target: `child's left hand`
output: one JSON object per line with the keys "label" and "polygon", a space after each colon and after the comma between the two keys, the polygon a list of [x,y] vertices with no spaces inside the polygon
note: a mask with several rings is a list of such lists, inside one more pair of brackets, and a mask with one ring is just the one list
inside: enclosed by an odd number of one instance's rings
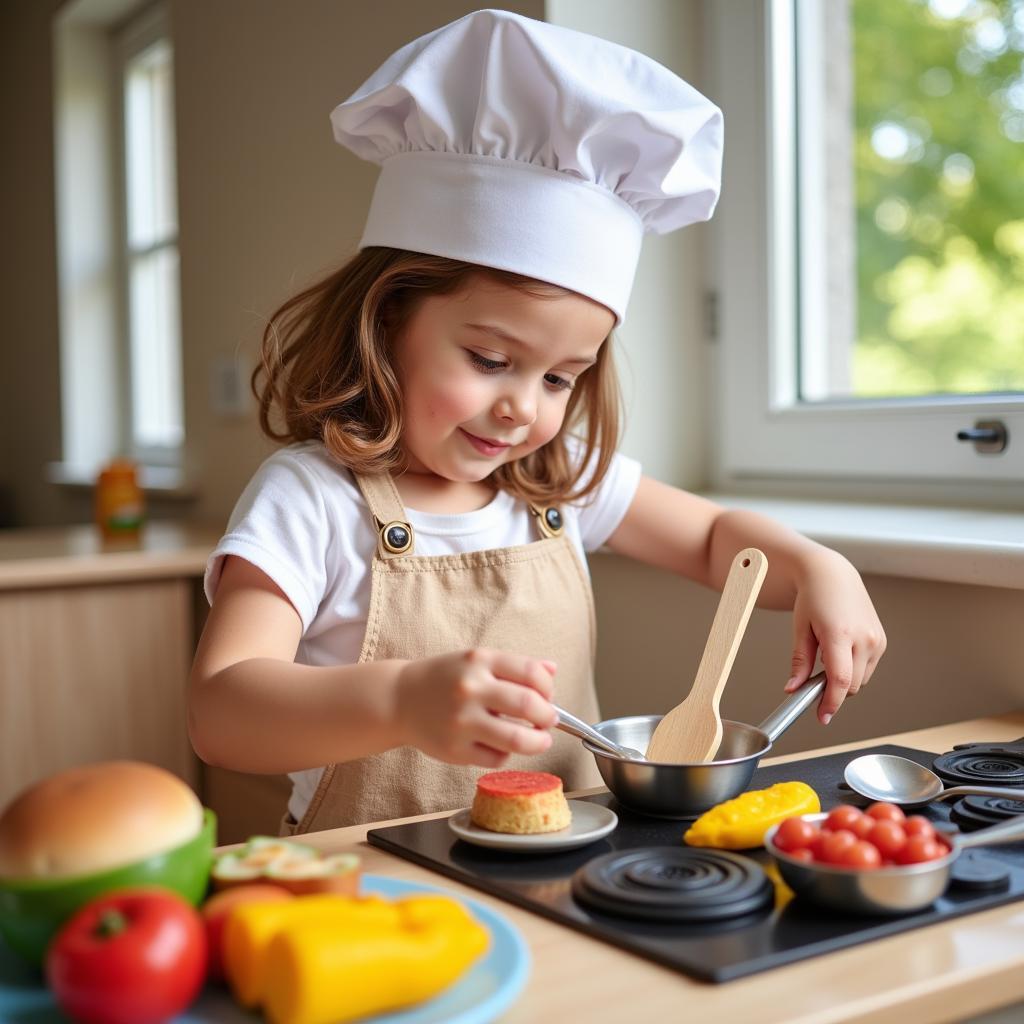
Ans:
{"label": "child's left hand", "polygon": [[804,565],[797,587],[793,611],[794,638],[792,660],[792,675],[785,688],[788,693],[796,690],[811,674],[819,650],[828,685],[818,707],[818,718],[826,726],[847,696],[855,694],[867,683],[886,648],[886,636],[858,572],[845,558],[832,550],[820,549]]}

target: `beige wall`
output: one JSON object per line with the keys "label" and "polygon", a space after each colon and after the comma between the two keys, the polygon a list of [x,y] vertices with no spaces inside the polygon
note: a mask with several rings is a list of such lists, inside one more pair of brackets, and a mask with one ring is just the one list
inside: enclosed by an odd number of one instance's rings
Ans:
{"label": "beige wall", "polygon": [[6,525],[9,514],[22,522],[56,522],[61,518],[50,487],[42,481],[42,466],[60,455],[60,411],[51,96],[50,21],[58,0],[10,0],[0,5],[0,122],[3,126],[0,166],[0,223],[4,235],[0,250],[0,525]]}

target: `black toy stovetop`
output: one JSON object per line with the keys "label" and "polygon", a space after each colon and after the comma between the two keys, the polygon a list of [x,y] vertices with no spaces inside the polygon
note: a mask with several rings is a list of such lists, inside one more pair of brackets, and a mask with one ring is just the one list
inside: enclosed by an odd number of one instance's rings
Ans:
{"label": "black toy stovetop", "polygon": [[[375,846],[614,945],[701,980],[722,982],[1024,898],[1024,842],[962,852],[946,894],[924,911],[893,918],[846,915],[802,903],[779,880],[765,851],[746,851],[738,858],[704,859],[705,852],[685,848],[681,837],[688,823],[651,818],[630,812],[608,793],[582,798],[612,807],[620,819],[614,833],[583,848],[543,855],[515,853],[477,847],[455,837],[444,818],[370,830],[367,840]],[[1004,785],[1021,784],[1024,802],[1024,740],[1011,744],[960,747],[943,756],[888,744],[757,769],[750,789],[799,778],[818,792],[824,811],[842,802],[862,803],[841,783],[844,764],[862,752],[895,753],[939,770],[955,757],[973,781]],[[608,880],[599,870],[618,853],[626,872],[654,872],[656,883],[682,876],[698,903],[711,913],[671,912],[671,920],[664,919],[666,905],[692,906],[689,893],[670,891],[649,901],[653,912],[639,917],[617,906]],[[1024,810],[1024,804],[1004,801],[996,808],[971,807],[960,801],[951,809],[941,801],[920,812],[937,822],[952,823],[966,831]],[[672,863],[651,865],[642,850],[656,847],[671,858],[693,855],[697,860],[679,872]],[[768,868],[769,885],[749,860]],[[720,908],[728,903],[734,910],[728,917]],[[961,780],[943,772],[948,784]]]}

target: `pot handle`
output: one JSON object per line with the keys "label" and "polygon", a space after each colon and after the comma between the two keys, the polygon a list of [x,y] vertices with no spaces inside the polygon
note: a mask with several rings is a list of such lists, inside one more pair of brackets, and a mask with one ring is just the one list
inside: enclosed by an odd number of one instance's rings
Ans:
{"label": "pot handle", "polygon": [[768,735],[769,739],[773,742],[813,703],[821,696],[826,684],[826,673],[822,671],[811,677],[796,691],[792,694],[759,725],[759,729]]}
{"label": "pot handle", "polygon": [[957,834],[952,839],[953,845],[958,849],[968,848],[978,846],[1003,843],[1024,839],[1024,815],[1016,815],[1011,818],[987,828],[970,832],[966,834]]}

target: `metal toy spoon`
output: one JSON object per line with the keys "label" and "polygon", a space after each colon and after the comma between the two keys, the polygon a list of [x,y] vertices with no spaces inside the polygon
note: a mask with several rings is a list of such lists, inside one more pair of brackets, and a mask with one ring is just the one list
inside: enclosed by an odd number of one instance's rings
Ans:
{"label": "metal toy spoon", "polygon": [[909,806],[925,804],[934,800],[943,800],[970,795],[997,797],[1024,802],[1024,788],[999,787],[976,785],[961,785],[945,788],[940,777],[926,767],[906,758],[888,754],[866,754],[852,760],[845,766],[844,779],[851,789],[868,799]]}
{"label": "metal toy spoon", "polygon": [[558,716],[556,728],[587,741],[607,753],[624,760],[646,761],[644,754],[632,748],[620,746],[607,738],[591,726],[557,705],[554,706]]}

